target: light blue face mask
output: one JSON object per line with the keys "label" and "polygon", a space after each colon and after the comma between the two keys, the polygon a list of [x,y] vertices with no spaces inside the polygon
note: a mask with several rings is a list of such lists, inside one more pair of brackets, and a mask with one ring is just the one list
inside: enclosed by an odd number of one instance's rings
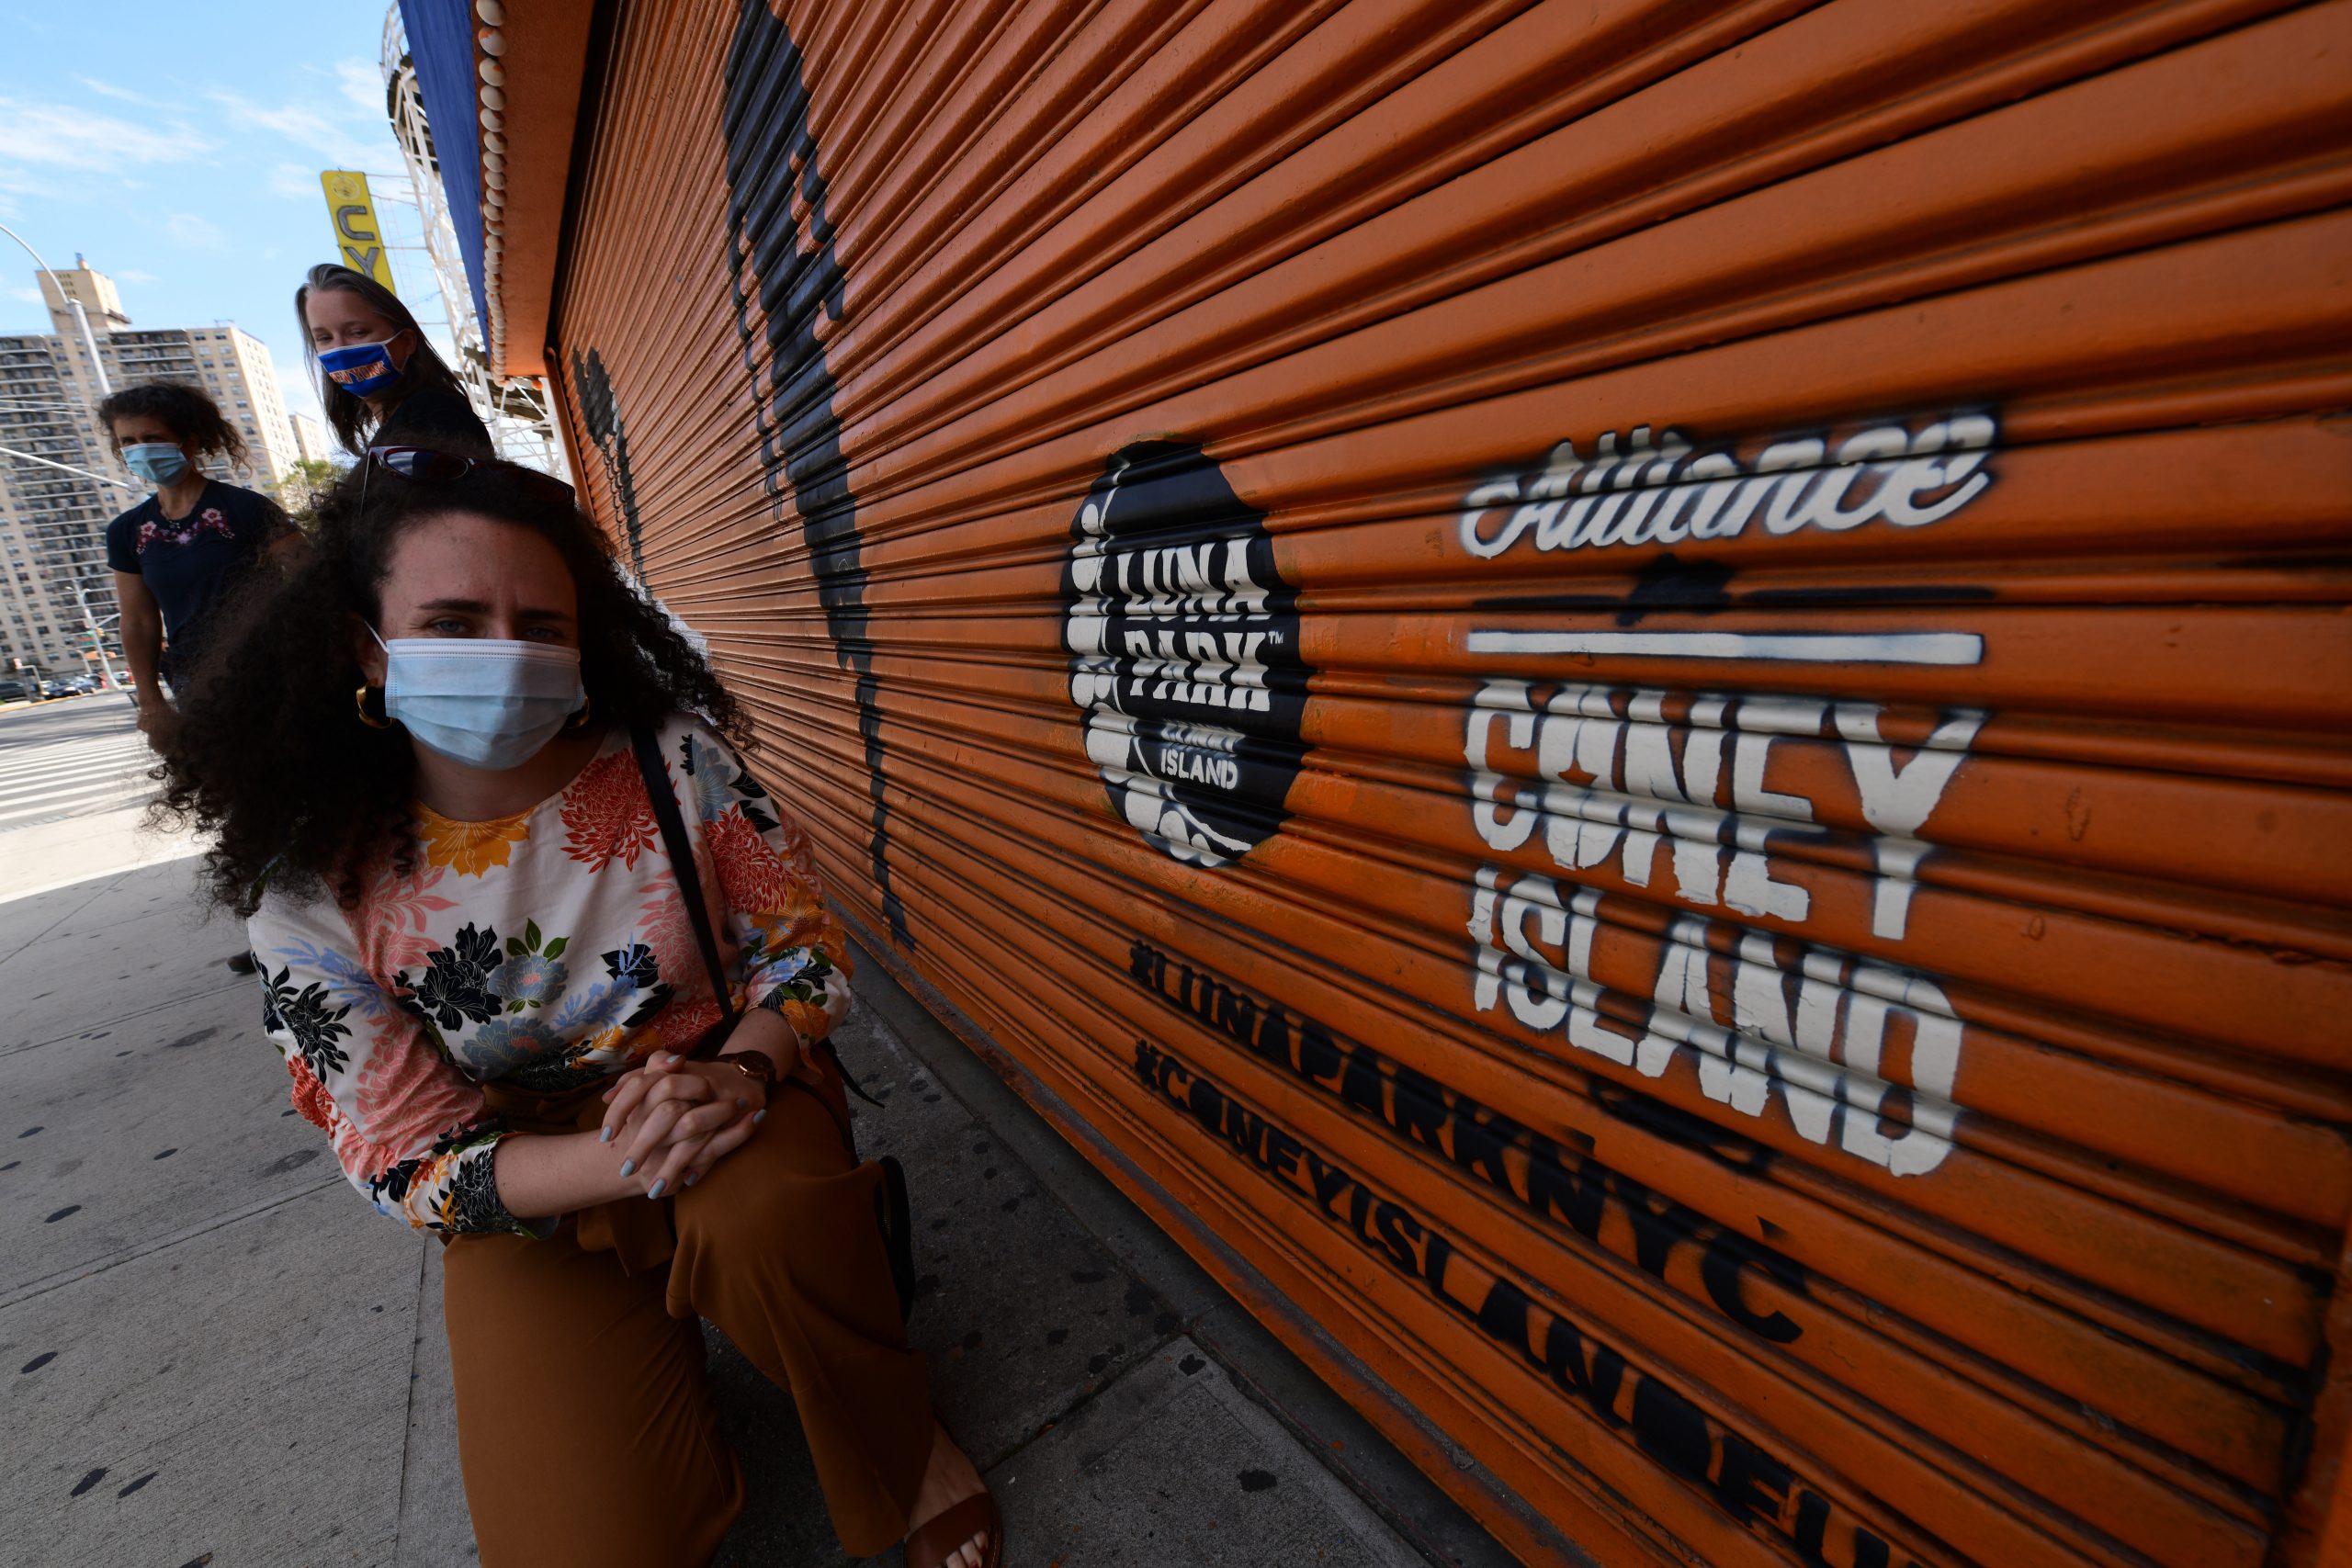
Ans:
{"label": "light blue face mask", "polygon": [[189,466],[187,457],[179,446],[165,443],[135,443],[122,449],[124,459],[130,471],[142,481],[160,488],[174,482],[185,473]]}
{"label": "light blue face mask", "polygon": [[530,761],[586,703],[577,649],[519,641],[442,637],[383,639],[369,627],[388,654],[384,703],[387,716],[403,726],[417,743],[451,761],[486,771],[504,771]]}

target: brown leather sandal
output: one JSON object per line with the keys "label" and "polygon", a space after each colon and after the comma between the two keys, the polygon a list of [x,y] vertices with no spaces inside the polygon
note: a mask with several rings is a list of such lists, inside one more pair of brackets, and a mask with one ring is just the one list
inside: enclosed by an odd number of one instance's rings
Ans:
{"label": "brown leather sandal", "polygon": [[904,1568],[936,1568],[979,1532],[987,1532],[988,1545],[983,1555],[982,1568],[1001,1568],[1003,1559],[1004,1531],[1001,1514],[992,1495],[984,1490],[946,1507],[909,1535],[904,1544]]}

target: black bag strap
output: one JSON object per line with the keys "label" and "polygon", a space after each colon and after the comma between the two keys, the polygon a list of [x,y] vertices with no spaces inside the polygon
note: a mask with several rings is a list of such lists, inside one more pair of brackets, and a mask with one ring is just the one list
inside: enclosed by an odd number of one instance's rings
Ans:
{"label": "black bag strap", "polygon": [[[677,801],[652,731],[642,726],[631,728],[632,743],[674,875],[687,906],[714,989],[722,1009],[721,1036],[731,1030],[737,1016],[703,896],[697,870]],[[828,1037],[814,1043],[841,1076],[848,1091],[878,1108],[881,1104],[845,1066],[833,1042]]]}
{"label": "black bag strap", "polygon": [[638,725],[631,729],[632,743],[663,844],[682,896],[684,899],[717,999],[721,1008],[723,1023],[731,1026],[737,1015],[683,818],[652,729]]}

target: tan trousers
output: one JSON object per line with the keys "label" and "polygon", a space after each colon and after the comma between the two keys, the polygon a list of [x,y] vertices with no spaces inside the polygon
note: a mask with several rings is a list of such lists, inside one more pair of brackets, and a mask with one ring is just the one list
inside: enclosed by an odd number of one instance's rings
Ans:
{"label": "tan trousers", "polygon": [[[627,1213],[568,1217],[552,1239],[470,1234],[447,1247],[445,1296],[466,1493],[485,1568],[706,1568],[744,1504],[742,1478],[716,1430],[697,1317],[710,1319],[763,1373],[794,1396],[841,1545],[854,1556],[876,1555],[900,1539],[930,1451],[934,1422],[922,1358],[907,1345],[876,1219],[880,1168],[853,1165],[834,1110],[811,1092],[780,1087],[755,1135],[674,1200],[632,1200]],[[640,1228],[639,1214],[666,1213],[665,1261],[648,1264],[611,1233]]]}

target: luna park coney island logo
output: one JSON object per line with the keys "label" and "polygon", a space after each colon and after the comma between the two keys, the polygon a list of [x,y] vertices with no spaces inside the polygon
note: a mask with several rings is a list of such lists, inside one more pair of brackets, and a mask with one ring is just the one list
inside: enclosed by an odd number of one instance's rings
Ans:
{"label": "luna park coney island logo", "polygon": [[1301,739],[1306,671],[1300,660],[1296,592],[1280,581],[1263,513],[1245,504],[1199,446],[1168,440],[1130,444],[1112,457],[1079,508],[1064,583],[1064,641],[1072,658],[1069,694],[1083,716],[1086,746],[1118,816],[1173,859],[1209,868],[1237,861],[1277,831],[1306,748]]}

